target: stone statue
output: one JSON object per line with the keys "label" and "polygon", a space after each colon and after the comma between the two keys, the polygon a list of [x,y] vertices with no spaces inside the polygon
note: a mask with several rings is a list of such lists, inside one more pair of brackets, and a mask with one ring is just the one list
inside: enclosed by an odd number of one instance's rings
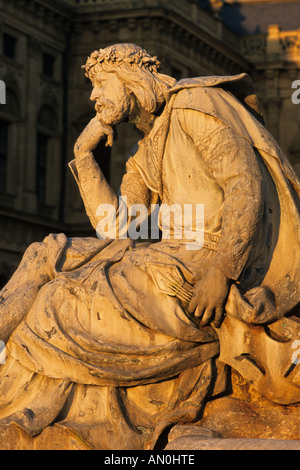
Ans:
{"label": "stone statue", "polygon": [[[6,362],[0,368],[0,428],[16,426],[33,438],[48,430],[70,430],[93,449],[154,449],[164,432],[173,426],[198,422],[207,403],[227,390],[228,365],[238,372],[269,400],[278,404],[290,405],[300,402],[300,372],[296,350],[300,344],[299,203],[300,184],[285,156],[265,127],[251,80],[247,74],[224,77],[202,77],[177,81],[160,73],[158,60],[136,45],[118,44],[92,53],[83,69],[93,84],[91,99],[95,102],[96,114],[79,137],[74,148],[75,158],[70,164],[91,222],[98,237],[69,239],[63,234],[51,234],[42,243],[35,243],[28,248],[18,269],[0,295],[0,339],[6,343]],[[142,137],[130,154],[118,196],[110,187],[93,157],[93,151],[102,138],[113,146],[115,126],[122,122],[134,123]],[[149,220],[158,221],[160,238],[149,236]]]}

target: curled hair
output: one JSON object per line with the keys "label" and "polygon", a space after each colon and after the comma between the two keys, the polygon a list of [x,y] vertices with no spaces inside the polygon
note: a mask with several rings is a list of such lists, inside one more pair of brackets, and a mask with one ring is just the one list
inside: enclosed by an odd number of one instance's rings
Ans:
{"label": "curled hair", "polygon": [[165,102],[167,90],[175,84],[175,79],[159,72],[160,67],[160,63],[155,56],[153,57],[146,52],[143,48],[134,44],[117,44],[93,52],[88,58],[86,63],[83,67],[86,75],[93,81],[97,74],[103,71],[115,73],[118,77],[136,97],[141,106],[149,112],[153,113]]}

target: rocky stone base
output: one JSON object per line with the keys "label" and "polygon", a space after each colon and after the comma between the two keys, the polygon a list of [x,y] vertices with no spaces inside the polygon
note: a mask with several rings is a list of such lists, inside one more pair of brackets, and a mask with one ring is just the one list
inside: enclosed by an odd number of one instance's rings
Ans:
{"label": "rocky stone base", "polygon": [[206,404],[202,419],[193,426],[175,426],[168,435],[168,443],[164,450],[296,450],[300,450],[300,403],[287,406],[277,405],[267,400],[260,394],[236,372],[232,370],[232,395],[218,398]]}
{"label": "rocky stone base", "polygon": [[3,426],[0,427],[0,450],[45,450],[90,450],[91,448],[85,443],[74,433],[70,430],[56,426],[46,428],[38,437],[31,437],[15,424]]}
{"label": "rocky stone base", "polygon": [[231,439],[209,438],[205,438],[195,435],[175,439],[166,446],[165,450],[173,450],[180,451],[184,450],[188,451],[209,450],[300,450],[300,440],[286,440],[264,439]]}
{"label": "rocky stone base", "polygon": [[235,438],[240,439],[266,439],[289,440],[300,440],[300,403],[286,406],[277,405],[266,399],[260,394],[236,372],[232,370],[232,394],[212,401],[206,404],[202,419],[197,423],[206,428],[213,430],[220,437],[227,439]]}
{"label": "rocky stone base", "polygon": [[[192,426],[175,426],[169,436],[169,441],[163,451],[187,451],[210,450],[300,450],[300,440],[241,438],[220,438],[212,431],[199,425]],[[14,424],[7,426],[0,427],[0,450],[82,450],[93,450],[70,430],[61,428],[57,426],[47,428],[41,435],[34,438],[30,437],[19,427]]]}
{"label": "rocky stone base", "polygon": [[[163,446],[163,450],[187,450],[191,451],[204,450],[300,450],[300,403],[288,406],[276,405],[267,400],[258,393],[240,375],[232,371],[232,393],[228,396],[220,397],[206,404],[202,419],[193,425],[178,425],[172,428],[167,437],[168,443]],[[76,433],[57,424],[46,428],[39,436],[31,437],[15,424],[0,427],[0,450],[91,450],[90,446]]]}

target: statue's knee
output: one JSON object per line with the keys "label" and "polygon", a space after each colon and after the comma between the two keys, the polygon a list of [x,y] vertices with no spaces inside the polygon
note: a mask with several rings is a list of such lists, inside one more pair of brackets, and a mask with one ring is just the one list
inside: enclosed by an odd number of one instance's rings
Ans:
{"label": "statue's knee", "polygon": [[45,244],[42,242],[33,242],[26,250],[24,256],[25,259],[26,257],[26,260],[30,260],[34,261],[40,258],[41,255],[45,253]]}

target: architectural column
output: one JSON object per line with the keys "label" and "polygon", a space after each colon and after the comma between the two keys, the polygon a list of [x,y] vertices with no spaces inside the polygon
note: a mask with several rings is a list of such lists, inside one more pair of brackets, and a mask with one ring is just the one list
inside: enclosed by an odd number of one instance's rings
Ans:
{"label": "architectural column", "polygon": [[262,104],[265,112],[264,114],[267,128],[273,136],[274,138],[278,140],[280,135],[280,124],[281,100],[279,81],[280,76],[278,70],[272,68],[265,71],[264,76],[265,85],[264,88],[264,95],[262,98]]}
{"label": "architectural column", "polygon": [[267,114],[266,119],[267,123],[267,127],[269,131],[273,136],[276,140],[279,140],[280,118],[281,104],[281,100],[279,96],[272,96],[268,98],[267,107]]}

